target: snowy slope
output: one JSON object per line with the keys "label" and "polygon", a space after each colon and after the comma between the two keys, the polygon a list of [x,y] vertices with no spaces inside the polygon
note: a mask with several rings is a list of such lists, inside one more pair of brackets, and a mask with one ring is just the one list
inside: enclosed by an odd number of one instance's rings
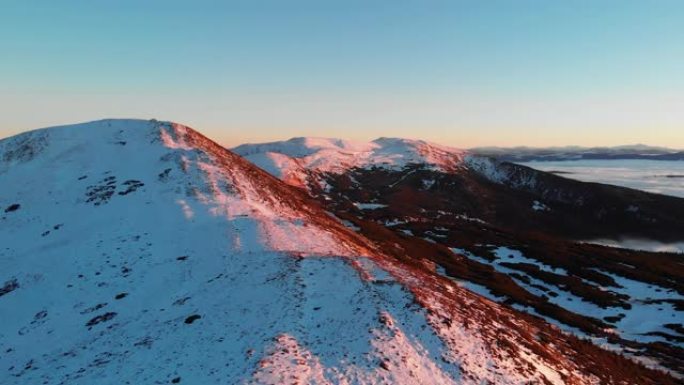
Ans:
{"label": "snowy slope", "polygon": [[448,171],[455,170],[463,160],[464,152],[458,149],[418,140],[391,138],[380,138],[370,142],[359,142],[326,138],[307,138],[299,137],[284,141],[256,144],[243,144],[232,150],[272,174],[291,184],[301,186],[307,178],[307,173],[311,171],[341,173],[353,168],[363,168],[382,167],[390,169],[402,169],[410,165],[423,165],[437,170]]}
{"label": "snowy slope", "polygon": [[351,232],[297,190],[293,189],[185,126],[155,121],[108,120],[34,131],[0,141],[0,384],[140,384],[144,383],[223,384],[437,384],[618,383],[622,374],[602,373],[588,357],[605,353],[590,346],[577,351],[578,342],[553,328],[536,326],[514,312],[473,294],[425,269],[407,266],[385,256],[368,241]]}
{"label": "snowy slope", "polygon": [[[610,237],[637,234],[640,238],[667,237],[670,230],[682,228],[681,215],[682,203],[633,191],[594,184],[580,183],[525,167],[469,153],[449,150],[458,163],[452,168],[441,168],[434,158],[414,156],[411,161],[388,164],[353,149],[373,148],[373,142],[350,145],[338,140],[299,139],[282,142],[240,146],[236,149],[250,160],[291,185],[302,187],[333,213],[343,219],[348,228],[380,242],[390,238],[373,225],[380,224],[407,242],[425,241],[447,247],[461,247],[465,244],[523,246],[530,242],[523,230],[553,236],[544,240],[541,255],[556,255],[556,261],[575,266],[571,276],[552,276],[543,284],[521,270],[530,266],[527,260],[515,268],[500,269],[490,259],[472,259],[451,269],[470,288],[510,307],[517,297],[517,309],[533,315],[545,314],[546,319],[579,336],[608,337],[624,352],[644,361],[641,356],[648,356],[649,363],[684,374],[682,363],[681,295],[655,296],[622,289],[615,278],[615,289],[605,289],[606,282],[614,282],[607,274],[597,282],[579,280],[572,275],[596,268],[657,288],[657,292],[675,293],[677,288],[658,281],[655,277],[676,281],[681,274],[677,261],[661,272],[636,276],[620,270],[620,265],[595,267],[595,261],[606,258],[642,261],[646,273],[655,267],[650,255],[611,254],[600,250],[576,250],[574,241],[588,237],[576,236],[589,229],[598,233],[611,233]],[[351,153],[363,160],[349,166],[334,168],[318,167],[310,160],[325,157],[342,166]],[[436,263],[445,263],[438,248],[432,255],[422,246],[415,246],[413,258],[433,258]],[[396,151],[395,158],[401,159],[403,154],[418,154],[396,146],[387,146],[386,151]],[[559,256],[559,244],[566,244],[572,255]],[[410,148],[428,143],[396,139]],[[583,293],[581,298],[567,291],[568,280],[573,286],[574,294]],[[270,157],[278,158],[280,162],[264,162]],[[537,311],[529,305],[535,301]],[[488,295],[494,289],[498,296]],[[587,301],[596,306],[583,306]],[[365,226],[358,221],[373,223]],[[611,218],[601,218],[610,212]],[[673,236],[681,238],[681,231]],[[508,258],[500,262],[512,263]],[[616,342],[617,335],[624,340]]]}

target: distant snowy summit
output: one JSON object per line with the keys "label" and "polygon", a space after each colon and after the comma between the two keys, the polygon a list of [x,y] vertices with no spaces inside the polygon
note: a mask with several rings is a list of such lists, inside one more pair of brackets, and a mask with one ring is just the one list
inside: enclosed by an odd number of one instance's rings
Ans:
{"label": "distant snowy summit", "polygon": [[360,142],[329,138],[305,138],[301,137],[288,140],[256,144],[243,144],[231,150],[289,184],[300,187],[306,187],[313,183],[321,183],[323,174],[342,174],[355,170],[376,170],[399,171],[411,169],[420,169],[448,173],[473,172],[492,182],[520,187],[524,186],[533,187],[537,185],[536,174],[532,174],[492,157],[475,154],[469,151],[420,140],[397,138],[379,138],[370,142]]}
{"label": "distant snowy summit", "polygon": [[354,141],[330,138],[297,137],[288,140],[256,144],[244,144],[231,149],[236,153],[244,157],[270,173],[294,185],[305,185],[309,173],[344,173],[353,169],[364,169],[379,168],[391,170],[401,170],[408,167],[419,167],[448,172],[454,172],[463,167],[469,159],[467,151],[424,141],[399,138],[379,138],[370,142]]}
{"label": "distant snowy summit", "polygon": [[282,164],[282,155],[293,159],[292,163],[308,169],[326,172],[343,172],[352,168],[387,167],[385,168],[399,169],[412,164],[423,164],[443,170],[452,170],[460,164],[465,154],[462,150],[423,141],[397,138],[379,138],[370,142],[353,141],[329,138],[296,137],[289,140],[257,144],[244,144],[233,148],[234,152],[256,162],[268,169],[274,169],[267,163]]}

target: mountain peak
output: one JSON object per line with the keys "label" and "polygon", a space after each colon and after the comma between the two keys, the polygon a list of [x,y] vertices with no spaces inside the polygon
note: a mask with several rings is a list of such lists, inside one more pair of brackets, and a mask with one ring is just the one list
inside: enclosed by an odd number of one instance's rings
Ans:
{"label": "mountain peak", "polygon": [[310,171],[340,173],[353,168],[371,168],[376,167],[392,169],[402,169],[411,165],[453,171],[457,169],[465,156],[464,151],[419,140],[383,137],[369,142],[350,141],[338,139],[297,137],[284,141],[255,144],[245,144],[232,148],[236,153],[246,158],[272,174],[295,185],[302,186],[307,178],[306,173]]}
{"label": "mountain peak", "polygon": [[[102,180],[92,189],[112,192],[103,195],[102,204],[116,197],[114,184],[103,183],[105,179],[114,177],[119,168],[120,179],[139,180],[176,174],[178,178],[164,177],[166,185],[176,185],[175,189],[199,200],[217,215],[229,217],[249,217],[255,219],[271,246],[282,251],[339,255],[360,254],[359,249],[345,250],[339,247],[343,242],[333,236],[335,227],[342,234],[348,231],[323,217],[311,213],[316,210],[305,199],[286,188],[276,179],[192,129],[181,124],[154,120],[108,119],[91,122],[50,128],[33,131],[0,141],[0,150],[5,161],[0,164],[0,174],[16,175],[22,168],[20,163],[29,163],[47,170],[60,169],[60,173],[69,172],[73,178],[88,176],[94,170],[102,170]],[[318,235],[310,234],[317,226],[302,227],[299,223],[316,221],[327,230]],[[62,171],[60,162],[79,166]],[[117,159],[116,163],[109,165],[110,159]],[[155,171],[154,166],[163,168]]]}
{"label": "mountain peak", "polygon": [[[531,320],[468,291],[434,271],[434,266],[408,263],[383,252],[377,244],[352,231],[301,190],[290,187],[189,127],[167,121],[106,120],[37,131],[0,141],[0,208],[6,208],[0,219],[0,301],[2,368],[0,380],[2,384],[123,382],[140,383],[215,383],[272,384],[280,383],[443,384],[597,383],[606,378],[594,363],[581,359],[583,351],[599,352],[549,326]],[[374,148],[368,156],[382,156]]]}

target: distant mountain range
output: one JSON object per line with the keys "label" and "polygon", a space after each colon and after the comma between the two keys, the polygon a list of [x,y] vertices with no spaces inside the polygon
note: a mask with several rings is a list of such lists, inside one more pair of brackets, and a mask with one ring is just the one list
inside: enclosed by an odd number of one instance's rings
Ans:
{"label": "distant mountain range", "polygon": [[503,160],[519,162],[536,161],[557,161],[591,159],[597,160],[628,159],[669,160],[684,160],[684,150],[679,150],[645,145],[640,144],[630,145],[611,147],[581,147],[577,146],[557,147],[540,148],[528,147],[480,147],[469,150],[475,154],[494,157]]}

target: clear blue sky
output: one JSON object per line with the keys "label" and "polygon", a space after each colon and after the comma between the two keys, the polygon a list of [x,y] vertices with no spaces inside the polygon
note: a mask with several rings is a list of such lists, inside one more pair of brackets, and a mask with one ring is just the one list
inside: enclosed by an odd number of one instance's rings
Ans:
{"label": "clear blue sky", "polygon": [[111,117],[153,117],[188,124],[227,145],[309,135],[367,139],[382,136],[418,137],[461,147],[481,145],[601,145],[643,143],[684,148],[684,1],[611,1],[605,0],[569,1],[379,1],[140,1],[57,1],[3,0],[0,9],[0,137],[39,127]]}

